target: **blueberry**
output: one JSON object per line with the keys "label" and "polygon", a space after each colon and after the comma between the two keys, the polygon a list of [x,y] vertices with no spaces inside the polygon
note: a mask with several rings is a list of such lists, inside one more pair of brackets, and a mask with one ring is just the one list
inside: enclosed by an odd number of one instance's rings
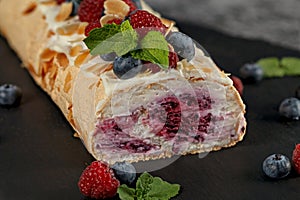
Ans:
{"label": "blueberry", "polygon": [[298,98],[300,101],[300,85],[296,90],[295,94],[296,98]]}
{"label": "blueberry", "polygon": [[67,0],[67,2],[72,2],[73,4],[72,12],[71,15],[73,16],[77,15],[79,6],[82,0]]}
{"label": "blueberry", "polygon": [[175,52],[179,55],[181,59],[187,59],[188,61],[192,60],[195,55],[195,44],[192,39],[188,36],[180,32],[171,32],[171,33],[167,35],[166,39],[173,47]]}
{"label": "blueberry", "polygon": [[266,158],[263,163],[263,170],[266,175],[271,178],[278,179],[284,178],[284,177],[288,176],[291,171],[291,163],[289,159],[285,155],[279,154],[273,154]]}
{"label": "blueberry", "polygon": [[120,163],[116,163],[111,167],[113,170],[117,179],[122,183],[127,184],[129,185],[133,183],[136,177],[136,171],[135,167],[131,164],[126,162],[118,162]]}
{"label": "blueberry", "polygon": [[100,55],[101,58],[105,61],[114,61],[114,60],[117,56],[118,55],[114,52],[106,54],[104,54]]}
{"label": "blueberry", "polygon": [[137,9],[142,9],[141,0],[132,0],[132,2],[136,5]]}
{"label": "blueberry", "polygon": [[253,83],[261,81],[263,78],[263,71],[261,67],[257,64],[250,64],[248,63],[244,65],[240,68],[240,77],[246,82]]}
{"label": "blueberry", "polygon": [[0,86],[0,105],[5,107],[9,107],[18,106],[20,103],[22,95],[22,91],[21,90],[18,86],[10,84],[5,84]]}
{"label": "blueberry", "polygon": [[296,98],[292,97],[293,98],[288,98],[282,101],[279,107],[279,111],[280,115],[286,118],[294,120],[299,120],[300,114],[300,100]]}
{"label": "blueberry", "polygon": [[121,79],[127,79],[132,78],[138,74],[141,70],[143,65],[142,66],[142,61],[138,59],[134,59],[133,57],[129,56],[123,56],[121,57],[116,57],[113,63],[113,70],[116,76]]}

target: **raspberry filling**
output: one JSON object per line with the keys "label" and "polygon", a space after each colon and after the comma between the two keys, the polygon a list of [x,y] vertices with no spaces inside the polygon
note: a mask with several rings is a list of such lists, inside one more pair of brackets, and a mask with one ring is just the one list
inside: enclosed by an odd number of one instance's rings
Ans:
{"label": "raspberry filling", "polygon": [[159,150],[161,147],[161,143],[156,141],[167,141],[173,144],[173,151],[176,152],[176,146],[180,145],[183,142],[188,142],[196,144],[204,141],[205,137],[204,137],[208,132],[208,128],[212,119],[212,115],[209,111],[211,108],[212,101],[209,95],[199,94],[196,93],[196,98],[189,94],[185,93],[178,96],[169,95],[155,99],[155,101],[149,103],[144,107],[142,106],[132,111],[130,115],[124,116],[120,116],[100,121],[97,126],[97,130],[95,134],[99,136],[96,142],[96,148],[103,150],[105,149],[111,151],[111,152],[123,150],[132,153],[145,153],[154,150]]}
{"label": "raspberry filling", "polygon": [[[104,134],[105,138],[101,143],[101,147],[104,148],[112,150],[116,147],[123,150],[127,150],[128,152],[135,153],[144,153],[154,148],[158,148],[156,147],[158,146],[150,144],[150,141],[146,139],[138,139],[134,137],[131,136],[121,129],[116,122],[117,120],[119,124],[123,123],[125,124],[127,123],[128,128],[135,125],[132,123],[128,123],[129,121],[136,122],[136,114],[133,113],[133,114],[127,117],[119,117],[116,119],[109,119],[105,120],[97,126],[98,130],[96,134],[100,134],[98,133]],[[126,129],[125,125],[123,128]]]}
{"label": "raspberry filling", "polygon": [[[176,140],[186,139],[192,142],[201,142],[205,139],[202,137],[203,133],[207,133],[207,129],[211,120],[212,113],[208,113],[204,115],[199,112],[207,110],[211,108],[211,101],[210,97],[206,96],[198,97],[197,102],[199,111],[195,111],[193,99],[190,94],[183,94],[177,98],[173,96],[167,97],[159,101],[158,101],[156,105],[151,104],[149,109],[150,113],[154,113],[151,117],[154,126],[159,127],[158,124],[163,124],[162,130],[155,130],[157,136],[162,136],[166,140],[170,140],[176,137]],[[161,116],[166,116],[165,118]],[[159,106],[155,106],[158,104]]]}

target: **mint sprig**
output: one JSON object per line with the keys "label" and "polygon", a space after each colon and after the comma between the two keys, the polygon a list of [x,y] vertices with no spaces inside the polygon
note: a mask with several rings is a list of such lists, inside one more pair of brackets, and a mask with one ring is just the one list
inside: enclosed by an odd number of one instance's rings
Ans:
{"label": "mint sprig", "polygon": [[138,35],[137,34],[129,23],[129,21],[126,21],[120,25],[112,24],[105,25],[101,28],[95,29],[90,32],[90,36],[84,40],[90,50],[92,55],[96,55],[100,54],[100,55],[109,53],[114,52],[119,56],[125,55],[126,54],[137,46]]}
{"label": "mint sprig", "polygon": [[262,67],[262,68],[264,72],[264,77],[269,78],[275,77],[292,76],[300,76],[300,58],[290,57],[284,57],[281,59],[274,57],[270,57],[268,58],[264,58],[257,61],[257,64]]}
{"label": "mint sprig", "polygon": [[165,181],[158,177],[154,177],[149,174],[149,173],[146,172],[141,175],[137,181],[135,190],[134,188],[130,188],[126,185],[121,185],[118,189],[118,193],[121,200],[168,200],[173,197],[177,195],[181,187],[177,184],[171,184]]}
{"label": "mint sprig", "polygon": [[275,57],[269,57],[271,58],[266,58],[258,60],[257,64],[262,67],[264,73],[264,77],[283,77],[284,75],[284,70],[281,68],[279,59]]}
{"label": "mint sprig", "polygon": [[159,65],[162,69],[167,69],[169,64],[169,60],[168,56],[169,54],[168,43],[164,37],[160,32],[156,31],[150,31],[145,35],[143,39],[139,41],[139,37],[137,32],[133,28],[128,20],[125,20],[121,25],[113,24],[109,24],[105,25],[101,28],[97,28],[92,30],[89,35],[84,41],[88,48],[89,48],[92,55],[101,55],[110,53],[115,52],[119,56],[130,54],[133,58],[151,62]]}
{"label": "mint sprig", "polygon": [[134,58],[152,62],[152,63],[159,64],[162,68],[167,69],[169,64],[168,53],[169,55],[168,44],[164,37],[160,32],[154,31],[150,31],[141,41],[140,45],[140,49],[131,52],[131,54]]}
{"label": "mint sprig", "polygon": [[284,70],[286,75],[291,76],[296,75],[300,75],[300,60],[299,58],[291,57],[286,57],[281,59],[281,66],[283,66]]}
{"label": "mint sprig", "polygon": [[[119,26],[115,24],[109,24],[105,25],[101,28],[96,28],[94,29],[90,32],[88,37],[83,40],[87,46],[91,51],[91,52],[100,44],[104,41],[108,39],[121,32],[120,26]],[[94,52],[95,54],[97,53],[95,52]]]}

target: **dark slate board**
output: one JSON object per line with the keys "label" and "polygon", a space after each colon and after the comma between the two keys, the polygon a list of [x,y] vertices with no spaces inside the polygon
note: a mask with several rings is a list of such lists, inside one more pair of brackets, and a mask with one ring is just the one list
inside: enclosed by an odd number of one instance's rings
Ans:
{"label": "dark slate board", "polygon": [[[49,200],[58,199],[62,200],[79,199],[84,199],[77,187],[77,181],[82,171],[93,159],[86,151],[80,140],[72,138],[74,132],[57,107],[51,100],[33,81],[25,69],[20,67],[20,60],[10,48],[4,38],[0,38],[0,84],[7,83],[13,83],[21,86],[24,93],[21,106],[17,108],[9,109],[0,108],[0,200]],[[274,199],[300,199],[300,178],[293,173],[286,180],[272,181],[263,176],[261,165],[265,157],[273,153],[283,153],[290,157],[295,144],[300,142],[300,122],[281,122],[277,112],[277,107],[282,99],[294,95],[294,90],[300,83],[300,77],[287,77],[279,79],[269,79],[255,85],[246,85],[243,98],[247,106],[248,131],[244,141],[232,148],[216,152],[209,153],[205,158],[199,159],[197,155],[186,156],[182,157],[167,167],[151,173],[170,182],[179,183],[182,187],[181,194],[173,199],[184,200],[204,199],[209,200],[224,200],[241,199],[245,200]],[[271,56],[300,56],[299,52],[276,46],[260,41],[254,41],[231,37],[199,26],[190,25],[178,22],[178,24],[182,31],[190,35],[208,50],[217,64],[226,71],[236,75],[240,66],[246,62],[253,62],[262,57]]]}

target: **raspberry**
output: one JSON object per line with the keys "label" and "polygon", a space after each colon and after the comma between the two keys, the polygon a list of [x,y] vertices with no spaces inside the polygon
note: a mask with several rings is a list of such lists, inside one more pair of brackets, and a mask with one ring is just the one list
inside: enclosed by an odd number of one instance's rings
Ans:
{"label": "raspberry", "polygon": [[144,71],[148,69],[153,73],[156,73],[161,71],[161,67],[156,64],[149,61],[143,61],[143,67],[142,71]]}
{"label": "raspberry", "polygon": [[167,28],[166,27],[159,18],[152,14],[144,10],[136,10],[136,11],[131,14],[130,13],[129,19],[130,23],[134,29],[142,29],[143,27],[143,30],[138,30],[139,33],[142,37],[152,30],[159,31],[163,34],[165,33]]}
{"label": "raspberry", "polygon": [[179,60],[177,53],[176,53],[172,51],[170,51],[169,54],[169,68],[175,68],[176,70],[177,64],[177,63]]}
{"label": "raspberry", "polygon": [[59,5],[65,2],[67,0],[56,0],[58,5]]}
{"label": "raspberry", "polygon": [[99,21],[103,11],[104,5],[104,0],[83,0],[80,4],[79,8],[78,9],[78,13],[80,21],[85,22],[94,22]]}
{"label": "raspberry", "polygon": [[100,28],[101,26],[100,22],[98,21],[96,22],[90,22],[86,28],[85,29],[85,35],[88,36],[89,36],[89,34],[92,30],[96,28]]}
{"label": "raspberry", "polygon": [[123,20],[121,19],[116,18],[111,20],[110,19],[107,23],[107,24],[111,24],[114,23],[120,25],[121,24]]}
{"label": "raspberry", "polygon": [[118,180],[116,179],[112,169],[110,169],[108,165],[105,163],[98,161],[94,161],[93,163],[84,170],[79,180],[78,185],[79,188],[81,193],[86,196],[89,197],[97,199],[101,199],[110,198],[116,195],[117,191],[118,188],[120,184]]}
{"label": "raspberry", "polygon": [[230,77],[233,82],[233,86],[236,88],[240,95],[244,94],[243,93],[243,89],[244,87],[242,82],[238,77],[234,76],[230,76]]}
{"label": "raspberry", "polygon": [[130,0],[123,0],[130,8],[129,14],[137,9],[136,5]]}
{"label": "raspberry", "polygon": [[300,175],[300,144],[297,144],[293,152],[292,160],[294,167],[294,168],[298,175],[299,173]]}

